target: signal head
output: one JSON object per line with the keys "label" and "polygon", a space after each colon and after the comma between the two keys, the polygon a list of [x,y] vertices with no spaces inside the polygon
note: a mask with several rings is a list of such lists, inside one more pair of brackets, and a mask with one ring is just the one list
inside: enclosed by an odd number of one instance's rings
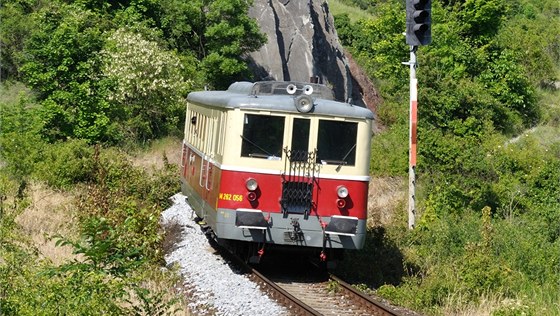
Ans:
{"label": "signal head", "polygon": [[407,0],[406,5],[406,43],[412,46],[427,45],[431,43],[431,0]]}

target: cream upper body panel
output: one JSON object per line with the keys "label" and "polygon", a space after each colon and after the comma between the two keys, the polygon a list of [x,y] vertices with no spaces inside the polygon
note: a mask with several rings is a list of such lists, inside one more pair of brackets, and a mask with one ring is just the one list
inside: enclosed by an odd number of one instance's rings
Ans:
{"label": "cream upper body panel", "polygon": [[[185,142],[211,160],[222,169],[274,174],[280,174],[284,172],[287,161],[287,157],[284,148],[290,148],[296,133],[295,121],[305,121],[308,132],[307,148],[310,152],[319,147],[318,143],[320,124],[330,124],[336,127],[337,122],[352,126],[356,136],[355,145],[348,150],[349,145],[341,142],[341,151],[349,153],[353,151],[351,164],[340,164],[318,160],[319,168],[319,177],[364,180],[369,180],[369,168],[371,132],[373,113],[367,109],[340,102],[317,98],[313,100],[313,110],[309,113],[301,113],[293,106],[295,97],[283,95],[248,95],[249,84],[243,83],[226,91],[206,91],[190,93],[188,97],[185,130]],[[261,117],[273,117],[275,122],[283,122],[281,131],[270,127],[270,133],[280,133],[281,149],[276,148],[266,155],[250,156],[242,152],[243,143],[252,141],[243,135],[248,118]],[[331,150],[337,146],[337,134],[331,136]],[[259,126],[260,134],[267,134],[269,131],[267,126]]]}

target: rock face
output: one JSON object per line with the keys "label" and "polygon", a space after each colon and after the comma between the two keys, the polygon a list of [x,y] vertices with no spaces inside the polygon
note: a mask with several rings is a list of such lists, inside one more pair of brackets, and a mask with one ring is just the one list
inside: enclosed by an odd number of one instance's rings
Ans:
{"label": "rock face", "polygon": [[353,81],[348,64],[334,27],[334,21],[325,0],[254,0],[253,6],[248,13],[258,21],[262,32],[267,33],[268,41],[259,51],[253,53],[248,57],[252,68],[258,80],[289,80],[307,82],[316,82],[326,84],[332,88],[335,96],[338,100],[345,101],[351,100],[353,104],[364,105],[361,95],[354,93]]}

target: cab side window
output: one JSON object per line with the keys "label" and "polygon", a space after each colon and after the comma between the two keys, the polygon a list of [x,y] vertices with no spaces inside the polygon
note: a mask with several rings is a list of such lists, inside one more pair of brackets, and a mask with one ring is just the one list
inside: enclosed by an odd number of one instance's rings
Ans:
{"label": "cab side window", "polygon": [[310,130],[310,120],[308,119],[294,118],[293,125],[292,139],[291,148],[292,150],[301,151],[308,151],[308,147]]}
{"label": "cab side window", "polygon": [[242,138],[241,156],[276,160],[282,158],[283,138],[285,121],[284,117],[276,116],[249,114],[245,114]]}
{"label": "cab side window", "polygon": [[319,125],[317,145],[317,162],[323,164],[328,164],[355,165],[356,152],[357,132],[358,127],[357,123],[326,120],[320,120]]}

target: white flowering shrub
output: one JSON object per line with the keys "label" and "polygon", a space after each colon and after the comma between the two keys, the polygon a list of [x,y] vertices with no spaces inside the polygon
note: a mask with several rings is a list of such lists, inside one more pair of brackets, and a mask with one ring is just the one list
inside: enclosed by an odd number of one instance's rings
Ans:
{"label": "white flowering shrub", "polygon": [[191,80],[185,80],[182,75],[182,65],[178,56],[173,52],[162,49],[156,42],[147,40],[140,35],[122,28],[115,31],[108,39],[105,49],[101,52],[104,60],[102,69],[103,75],[111,84],[107,98],[112,105],[119,107],[118,111],[126,123],[124,127],[127,134],[138,139],[146,139],[165,134],[172,128],[177,125],[179,112],[183,109],[182,101],[184,94],[193,84]]}

